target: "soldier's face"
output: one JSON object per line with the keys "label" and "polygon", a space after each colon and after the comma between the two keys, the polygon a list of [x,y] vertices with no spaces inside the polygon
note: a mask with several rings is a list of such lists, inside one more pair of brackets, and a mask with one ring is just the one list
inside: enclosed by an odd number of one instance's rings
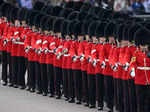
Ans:
{"label": "soldier's face", "polygon": [[50,31],[50,35],[53,35],[55,33],[52,31]]}
{"label": "soldier's face", "polygon": [[32,31],[35,31],[36,29],[36,27],[34,26],[32,26]]}
{"label": "soldier's face", "polygon": [[20,25],[20,21],[19,20],[15,20],[15,26],[19,27]]}
{"label": "soldier's face", "polygon": [[90,41],[90,36],[89,35],[85,35],[85,37],[86,41]]}
{"label": "soldier's face", "polygon": [[57,38],[58,37],[61,37],[61,33],[59,32],[60,33],[56,33]]}
{"label": "soldier's face", "polygon": [[83,41],[84,37],[85,36],[78,36],[78,40],[81,41]]}
{"label": "soldier's face", "polygon": [[99,40],[95,37],[97,36],[92,36],[92,39],[93,43],[97,43],[98,41]]}
{"label": "soldier's face", "polygon": [[140,45],[140,47],[141,51],[145,52],[148,51],[148,45]]}
{"label": "soldier's face", "polygon": [[114,43],[115,41],[114,37],[110,36],[112,37],[109,37],[109,43]]}
{"label": "soldier's face", "polygon": [[66,35],[65,38],[67,41],[71,39],[72,38],[68,35]]}
{"label": "soldier's face", "polygon": [[99,39],[100,42],[105,42],[106,40],[106,38],[104,37],[102,37],[100,38]]}
{"label": "soldier's face", "polygon": [[74,40],[75,39],[75,35],[71,35],[72,39]]}
{"label": "soldier's face", "polygon": [[122,47],[127,46],[129,45],[129,41],[127,40],[123,40],[122,39],[121,44]]}
{"label": "soldier's face", "polygon": [[27,26],[26,21],[23,21],[21,22],[23,27],[26,27]]}
{"label": "soldier's face", "polygon": [[48,35],[49,31],[48,33],[48,30],[45,30],[44,33],[46,35]]}
{"label": "soldier's face", "polygon": [[38,28],[38,30],[41,34],[42,33],[42,29],[40,28]]}
{"label": "soldier's face", "polygon": [[6,17],[2,17],[4,18],[4,22],[7,22],[7,18]]}

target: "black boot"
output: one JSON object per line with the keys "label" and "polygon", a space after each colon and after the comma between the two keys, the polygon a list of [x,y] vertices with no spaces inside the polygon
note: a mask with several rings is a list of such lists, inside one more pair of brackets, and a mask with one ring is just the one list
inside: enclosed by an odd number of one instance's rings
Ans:
{"label": "black boot", "polygon": [[44,91],[43,96],[47,96],[47,93],[45,92]]}
{"label": "black boot", "polygon": [[61,99],[61,96],[57,95],[56,98],[57,99]]}
{"label": "black boot", "polygon": [[13,84],[11,83],[8,84],[9,87],[13,87]]}
{"label": "black boot", "polygon": [[5,82],[4,81],[2,85],[4,86],[7,86],[7,83]]}
{"label": "black boot", "polygon": [[98,110],[99,111],[103,110],[103,107],[100,107],[99,105]]}
{"label": "black boot", "polygon": [[67,97],[65,97],[65,101],[68,101],[70,99]]}
{"label": "black boot", "polygon": [[35,91],[35,89],[31,88],[30,91],[32,93],[36,92]]}
{"label": "black boot", "polygon": [[16,84],[12,86],[15,88],[19,88],[18,87]]}
{"label": "black boot", "polygon": [[23,90],[25,89],[25,86],[20,86],[20,89]]}
{"label": "black boot", "polygon": [[88,107],[89,105],[89,103],[85,103],[85,105],[83,106]]}
{"label": "black boot", "polygon": [[75,103],[77,104],[81,104],[81,101],[79,100]]}
{"label": "black boot", "polygon": [[94,105],[89,105],[90,110],[91,109],[97,107]]}
{"label": "black boot", "polygon": [[50,94],[49,97],[52,97],[50,98],[54,97],[54,94]]}
{"label": "black boot", "polygon": [[70,103],[75,103],[75,102],[74,98],[72,98],[67,101]]}
{"label": "black boot", "polygon": [[31,91],[29,90],[32,88],[28,87],[26,89],[27,91]]}
{"label": "black boot", "polygon": [[42,94],[42,92],[43,91],[39,90],[35,93],[40,94]]}

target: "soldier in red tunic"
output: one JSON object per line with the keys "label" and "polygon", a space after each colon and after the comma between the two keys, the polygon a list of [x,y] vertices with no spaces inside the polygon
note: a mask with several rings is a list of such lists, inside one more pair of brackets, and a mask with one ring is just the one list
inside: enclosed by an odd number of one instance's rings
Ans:
{"label": "soldier in red tunic", "polygon": [[129,46],[127,50],[126,49],[125,58],[125,62],[128,63],[129,63],[128,70],[127,69],[128,74],[127,72],[128,80],[129,96],[129,101],[130,105],[129,107],[131,112],[136,112],[137,107],[136,102],[137,104],[136,99],[136,94],[135,90],[134,77],[131,77],[130,72],[130,67],[131,69],[130,64],[130,62],[132,58],[134,53],[136,52],[137,48],[134,41],[134,35],[139,28],[141,28],[141,25],[139,24],[133,24],[128,30]]}
{"label": "soldier in red tunic", "polygon": [[31,31],[27,28],[26,19],[26,11],[28,10],[24,9],[20,9],[18,13],[19,18],[18,16],[18,18],[20,22],[21,26],[21,33],[20,38],[19,36],[17,43],[19,44],[18,46],[18,50],[17,48],[18,52],[18,70],[19,68],[18,73],[18,84],[20,87],[20,89],[25,89],[25,74],[26,70],[25,61],[25,51],[23,50],[24,48],[24,44],[25,36],[28,31]]}
{"label": "soldier in red tunic", "polygon": [[55,81],[54,85],[55,83],[56,98],[56,99],[60,99],[62,95],[61,89],[62,79],[62,67],[61,69],[62,65],[62,56],[59,57],[60,52],[62,51],[63,45],[63,41],[61,31],[61,24],[63,23],[64,19],[60,18],[56,18],[56,20],[54,22],[53,30],[55,35],[55,39],[54,40],[51,44],[52,46],[51,45],[52,49],[51,49],[54,53],[53,61],[54,69],[55,77]]}
{"label": "soldier in red tunic", "polygon": [[[102,56],[101,54],[101,58],[105,64],[104,63],[105,67],[103,69],[104,78],[105,94],[107,101],[106,99],[107,106],[110,110],[110,112],[114,111],[113,110],[114,102],[114,86],[113,75],[113,71],[111,67],[111,63],[113,50],[116,45],[115,38],[114,39],[115,35],[114,34],[116,25],[115,24],[114,22],[111,22],[107,24],[104,30],[104,35],[107,39],[108,37],[108,42],[104,43],[103,48],[103,50],[101,52]],[[103,40],[105,40],[104,38]]]}
{"label": "soldier in red tunic", "polygon": [[68,51],[68,56],[69,54],[67,61],[68,74],[68,78],[69,82],[68,83],[69,97],[69,101],[67,102],[72,103],[76,102],[75,101],[75,92],[74,79],[72,67],[73,60],[72,59],[71,52],[72,54],[72,46],[75,42],[75,41],[74,26],[76,22],[76,20],[72,20],[69,24],[67,29],[68,29],[69,34],[72,40],[71,41],[70,49]]}
{"label": "soldier in red tunic", "polygon": [[13,24],[14,22],[13,33],[13,34],[11,38],[12,43],[11,50],[12,61],[13,67],[12,65],[12,70],[13,76],[12,74],[13,78],[13,86],[16,88],[20,86],[19,81],[21,69],[19,67],[19,63],[24,57],[23,58],[24,54],[25,53],[21,54],[23,53],[19,51],[22,46],[24,48],[23,44],[25,43],[21,42],[18,42],[22,39],[20,39],[22,31],[23,31],[23,27],[22,29],[18,16],[18,12],[19,10],[18,8],[14,8],[11,13]]}
{"label": "soldier in red tunic", "polygon": [[150,62],[149,47],[150,41],[148,37],[150,36],[150,31],[148,29],[141,27],[143,28],[138,29],[136,33],[135,34],[135,42],[138,47],[138,48],[135,53],[134,53],[130,63],[131,63],[130,74],[133,77],[135,77],[136,95],[137,103],[137,112],[149,112],[150,110],[150,106],[149,108],[150,102],[150,95],[149,97],[150,91]]}
{"label": "soldier in red tunic", "polygon": [[49,34],[48,38],[44,41],[46,42],[43,41],[43,42],[45,45],[45,49],[44,51],[46,55],[47,72],[48,81],[48,85],[49,93],[50,93],[49,97],[54,97],[55,92],[54,81],[54,70],[53,66],[54,68],[53,64],[53,60],[54,54],[52,50],[50,50],[54,48],[52,48],[53,46],[53,44],[52,44],[55,38],[54,36],[53,29],[53,23],[55,19],[55,17],[49,17],[51,18],[47,21]]}
{"label": "soldier in red tunic", "polygon": [[41,67],[41,88],[43,95],[43,96],[47,96],[48,92],[48,85],[47,70],[46,59],[46,55],[44,51],[45,49],[45,41],[48,37],[48,31],[46,25],[47,25],[46,22],[48,20],[48,16],[43,16],[40,23],[41,34],[40,32],[39,39],[37,40],[41,40],[41,44],[40,42],[38,49],[37,47],[37,51],[40,56],[39,62]]}
{"label": "soldier in red tunic", "polygon": [[106,39],[104,35],[104,30],[107,23],[105,22],[100,22],[97,27],[95,32],[98,39],[99,43],[96,49],[97,54],[95,59],[93,63],[97,62],[96,63],[96,68],[95,72],[96,76],[96,90],[97,94],[98,106],[98,111],[99,111],[103,110],[104,102],[103,103],[104,95],[104,89],[105,91],[104,84],[104,77],[103,70],[105,67],[105,61],[104,59],[106,58],[102,58],[105,56],[103,56],[103,52],[107,52],[103,50],[103,48],[106,43]]}
{"label": "soldier in red tunic", "polygon": [[83,92],[82,90],[83,98],[84,102],[85,100],[85,106],[89,106],[89,100],[88,85],[88,77],[87,73],[88,63],[88,58],[90,54],[91,50],[92,42],[90,41],[92,41],[88,33],[88,28],[90,24],[91,21],[85,21],[82,26],[82,30],[85,38],[85,40],[80,48],[81,54],[80,59],[81,63],[82,79],[82,84]]}
{"label": "soldier in red tunic", "polygon": [[75,94],[77,99],[77,103],[76,101],[77,104],[81,104],[82,100],[82,77],[81,66],[80,57],[79,46],[81,45],[84,38],[82,32],[82,27],[81,29],[82,22],[77,21],[74,26],[74,32],[76,39],[71,46],[70,54],[72,58],[73,64],[72,62],[73,77],[74,75],[75,87],[74,85],[75,89],[75,93],[77,94]]}
{"label": "soldier in red tunic", "polygon": [[62,35],[65,40],[64,41],[64,45],[62,51],[60,55],[64,56],[61,58],[63,58],[62,61],[62,67],[63,81],[63,90],[65,98],[65,101],[68,101],[69,99],[69,88],[68,85],[69,87],[68,81],[69,83],[68,76],[68,70],[69,70],[67,66],[67,63],[66,63],[69,56],[68,52],[70,48],[71,44],[72,40],[71,42],[71,37],[69,35],[67,28],[69,24],[70,21],[66,20],[65,20],[62,25],[61,28]]}
{"label": "soldier in red tunic", "polygon": [[95,60],[97,59],[97,55],[98,51],[97,52],[98,48],[97,50],[98,42],[98,38],[97,40],[95,32],[96,28],[96,27],[98,23],[99,22],[92,21],[89,27],[88,28],[88,32],[92,39],[91,51],[90,52],[88,59],[88,66],[87,70],[88,78],[88,88],[89,94],[88,92],[89,98],[89,108],[95,108],[96,106],[96,77],[95,73],[96,65]]}
{"label": "soldier in red tunic", "polygon": [[8,5],[10,4],[5,3],[1,5],[1,11],[0,26],[0,38],[1,36],[0,41],[0,50],[2,53],[1,57],[2,63],[2,83],[5,87],[7,85],[8,81],[7,67],[8,63],[7,58],[7,45],[6,47],[7,41],[4,39],[6,39],[5,34],[6,33],[8,28],[7,20],[6,16],[7,18],[7,8],[11,7]]}
{"label": "soldier in red tunic", "polygon": [[36,11],[32,11],[30,15],[29,22],[28,24],[30,25],[32,31],[27,34],[24,42],[25,46],[25,51],[27,55],[28,59],[28,82],[27,80],[28,84],[27,86],[28,86],[27,90],[29,90],[31,92],[35,92],[35,66],[36,58],[34,57],[35,55],[35,51],[34,46],[36,45],[34,41],[34,38],[38,36],[37,30],[38,31],[35,26],[33,19],[38,13]]}

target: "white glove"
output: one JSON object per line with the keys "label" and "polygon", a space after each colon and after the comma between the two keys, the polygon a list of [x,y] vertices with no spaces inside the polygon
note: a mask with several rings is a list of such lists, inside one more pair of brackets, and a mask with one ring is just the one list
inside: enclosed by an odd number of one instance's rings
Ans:
{"label": "white glove", "polygon": [[116,64],[113,66],[113,70],[116,71],[118,68],[118,64]]}
{"label": "white glove", "polygon": [[38,52],[36,53],[41,54],[42,50],[41,48],[36,51]]}
{"label": "white glove", "polygon": [[17,37],[16,41],[20,41],[20,37]]}
{"label": "white glove", "polygon": [[77,57],[75,56],[72,57],[73,62],[76,62],[77,61]]}
{"label": "white glove", "polygon": [[128,64],[127,62],[123,68],[126,72],[127,71],[129,66],[129,62]]}
{"label": "white glove", "polygon": [[91,62],[91,58],[89,56],[88,58],[88,62]]}
{"label": "white glove", "polygon": [[132,77],[135,77],[135,69],[133,67],[130,74]]}
{"label": "white glove", "polygon": [[8,40],[4,40],[3,43],[4,47],[8,42]]}
{"label": "white glove", "polygon": [[84,55],[83,53],[80,57],[80,61],[83,61],[84,59]]}
{"label": "white glove", "polygon": [[104,69],[106,66],[105,62],[103,61],[101,65],[102,68]]}
{"label": "white glove", "polygon": [[56,56],[57,59],[61,59],[60,58],[62,54],[63,53],[58,53]]}
{"label": "white glove", "polygon": [[67,48],[63,50],[64,55],[67,51],[68,53],[68,49]]}
{"label": "white glove", "polygon": [[44,52],[46,55],[48,53],[48,49],[45,49]]}
{"label": "white glove", "polygon": [[96,59],[94,59],[92,63],[94,67],[95,67],[97,63]]}
{"label": "white glove", "polygon": [[15,40],[13,37],[11,40],[14,44]]}
{"label": "white glove", "polygon": [[30,47],[26,47],[25,50],[26,54],[27,52],[28,54]]}
{"label": "white glove", "polygon": [[56,47],[53,51],[54,55],[56,53],[57,49]]}

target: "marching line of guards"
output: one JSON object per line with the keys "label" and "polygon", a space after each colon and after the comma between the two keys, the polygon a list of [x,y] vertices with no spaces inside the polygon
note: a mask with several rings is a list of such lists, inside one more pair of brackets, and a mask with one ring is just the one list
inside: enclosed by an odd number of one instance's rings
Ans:
{"label": "marching line of guards", "polygon": [[[69,103],[74,103],[79,104],[83,103],[90,108],[96,108],[96,102],[98,102],[98,111],[103,110],[105,100],[110,112],[113,112],[114,107],[120,112],[150,112],[150,57],[149,49],[150,39],[150,30],[148,21],[131,17],[126,14],[117,13],[115,14],[109,10],[98,8],[88,7],[94,9],[98,12],[103,12],[103,17],[100,18],[95,15],[86,13],[88,4],[82,6],[86,7],[84,11],[80,12],[73,9],[67,8],[47,6],[43,7],[49,11],[40,11],[42,6],[38,1],[33,10],[29,10],[22,8],[17,8],[7,3],[1,3],[0,8],[0,50],[2,53],[2,83],[4,86],[8,85],[15,88],[26,89],[31,92],[35,92],[44,96],[56,97],[56,99],[60,99],[63,95]],[[27,85],[25,82],[25,73],[27,69]],[[9,71],[7,71],[7,66],[9,66]],[[50,8],[52,10],[49,15]]]}

